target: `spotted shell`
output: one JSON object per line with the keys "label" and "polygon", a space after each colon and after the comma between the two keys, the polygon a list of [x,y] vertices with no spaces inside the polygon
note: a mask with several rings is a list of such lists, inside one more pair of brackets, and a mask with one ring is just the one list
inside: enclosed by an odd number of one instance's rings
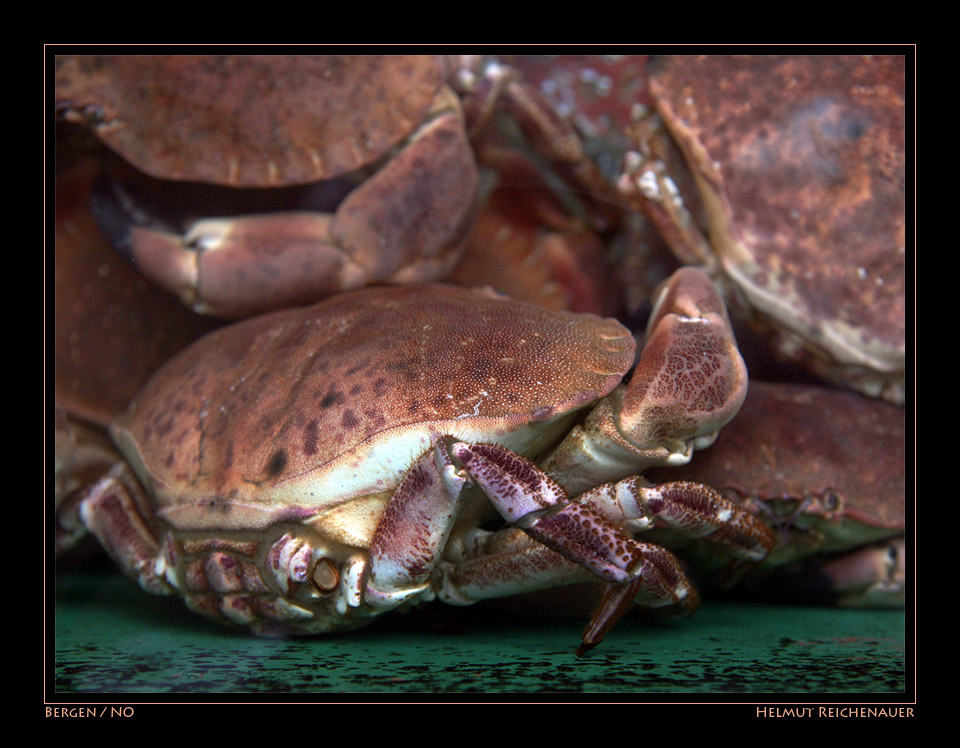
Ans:
{"label": "spotted shell", "polygon": [[411,133],[423,121],[444,81],[444,68],[431,56],[191,55],[155,56],[145,55],[86,55],[58,57],[55,72],[56,106],[66,117],[88,123],[99,138],[142,172],[160,178],[254,187],[302,184],[331,178],[374,162]]}
{"label": "spotted shell", "polygon": [[633,363],[635,343],[629,331],[614,320],[583,314],[551,311],[512,301],[490,292],[435,285],[368,289],[339,296],[311,307],[281,311],[222,328],[201,339],[162,367],[113,426],[113,436],[157,503],[160,517],[183,526],[257,527],[371,494],[392,491],[408,468],[438,438],[448,435],[461,440],[495,442],[532,456],[547,446],[570,414],[611,391]]}

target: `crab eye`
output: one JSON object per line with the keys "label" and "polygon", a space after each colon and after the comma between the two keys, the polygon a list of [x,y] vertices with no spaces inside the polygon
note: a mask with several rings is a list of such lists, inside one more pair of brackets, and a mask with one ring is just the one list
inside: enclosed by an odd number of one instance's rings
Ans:
{"label": "crab eye", "polygon": [[310,579],[314,586],[320,593],[325,595],[333,592],[339,587],[339,574],[337,569],[333,562],[326,558],[321,558],[315,565],[311,573]]}
{"label": "crab eye", "polygon": [[892,543],[886,548],[886,555],[887,565],[889,569],[893,570],[897,568],[899,560],[899,550],[896,544]]}
{"label": "crab eye", "polygon": [[835,512],[840,509],[840,504],[841,504],[839,495],[834,491],[828,489],[823,497],[822,502],[824,509],[828,512]]}

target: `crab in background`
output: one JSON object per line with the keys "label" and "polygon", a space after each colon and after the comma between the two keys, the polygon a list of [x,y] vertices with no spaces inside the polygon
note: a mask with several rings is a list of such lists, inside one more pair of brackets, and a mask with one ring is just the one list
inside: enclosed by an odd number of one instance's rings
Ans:
{"label": "crab in background", "polygon": [[[741,587],[782,599],[891,606],[904,604],[906,496],[904,410],[812,384],[812,377],[902,405],[904,399],[906,223],[905,57],[892,55],[836,56],[689,55],[654,58],[611,55],[603,58],[568,57],[512,60],[594,145],[586,148],[602,155],[626,202],[647,217],[648,225],[630,235],[638,249],[620,260],[628,310],[641,307],[648,287],[678,262],[705,267],[725,293],[740,347],[752,374],[746,405],[712,449],[701,454],[679,473],[723,490],[724,495],[784,528],[766,562],[741,580]],[[709,555],[693,552],[692,566],[717,570]],[[657,240],[664,242],[675,258],[666,257]]]}
{"label": "crab in background", "polygon": [[57,109],[62,120],[83,124],[117,155],[95,203],[103,230],[132,257],[142,271],[200,312],[232,318],[313,302],[331,294],[370,285],[424,282],[445,276],[457,262],[478,203],[478,170],[468,134],[483,131],[493,112],[508,111],[523,125],[538,152],[575,184],[584,180],[602,191],[603,184],[578,149],[579,140],[509,68],[471,57],[419,56],[240,55],[82,56],[58,57],[55,70]]}
{"label": "crab in background", "polygon": [[[905,596],[906,568],[905,539],[906,526],[905,417],[904,409],[854,393],[817,385],[753,382],[737,418],[721,432],[715,444],[690,464],[670,473],[671,478],[702,482],[715,488],[729,500],[765,519],[776,532],[777,542],[764,562],[739,582],[744,591],[768,599],[862,607],[903,607]],[[717,586],[729,585],[723,562],[696,551],[688,560],[702,578]],[[655,481],[664,477],[664,471],[652,470],[649,477]]]}
{"label": "crab in background", "polygon": [[652,220],[681,261],[707,267],[726,291],[732,315],[772,338],[778,354],[835,383],[901,404],[904,398],[906,225],[905,60],[897,55],[832,56],[692,55],[657,58],[648,63],[649,94],[658,118],[642,118],[633,131],[641,150],[630,154],[619,182],[622,192]]}

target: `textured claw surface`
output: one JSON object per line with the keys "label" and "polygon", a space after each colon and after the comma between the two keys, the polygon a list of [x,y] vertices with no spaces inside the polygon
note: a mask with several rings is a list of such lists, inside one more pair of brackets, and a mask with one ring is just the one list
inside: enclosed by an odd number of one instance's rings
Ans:
{"label": "textured claw surface", "polygon": [[635,443],[641,445],[663,439],[693,438],[715,433],[736,414],[746,394],[747,375],[719,294],[707,276],[700,270],[685,268],[676,273],[662,288],[640,361],[622,399],[619,417],[622,431]]}

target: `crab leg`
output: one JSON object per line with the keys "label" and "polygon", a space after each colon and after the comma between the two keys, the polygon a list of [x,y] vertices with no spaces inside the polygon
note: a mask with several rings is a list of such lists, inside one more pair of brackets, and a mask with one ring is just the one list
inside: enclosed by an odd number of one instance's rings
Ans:
{"label": "crab leg", "polygon": [[[544,549],[520,548],[504,564],[502,558],[496,575],[490,574],[489,562],[485,570],[503,595],[503,569],[528,571],[527,585],[569,584],[582,576],[558,562],[557,553],[610,583],[585,635],[581,654],[596,645],[635,600],[649,607],[675,606],[690,613],[697,605],[697,596],[674,556],[658,545],[635,541],[628,533],[665,526],[689,538],[707,537],[742,565],[762,561],[774,543],[774,535],[766,525],[707,486],[688,482],[674,482],[652,487],[636,476],[590,489],[571,501],[561,487],[534,464],[500,446],[453,443],[449,451],[481,487],[507,521],[523,530]],[[469,571],[460,569],[460,584],[468,583]],[[469,582],[475,595],[479,576]]]}
{"label": "crab leg", "polygon": [[174,594],[176,590],[174,576],[154,532],[146,518],[150,515],[145,495],[125,463],[118,463],[110,472],[91,487],[80,506],[80,517],[86,527],[127,575],[138,581],[141,587],[156,594]]}
{"label": "crab leg", "polygon": [[476,540],[476,546],[468,557],[455,562],[442,562],[441,567],[441,582],[437,594],[445,603],[459,605],[469,605],[481,600],[512,596],[596,580],[596,574],[536,541],[519,528],[507,527],[498,531],[487,533]]}
{"label": "crab leg", "polygon": [[472,445],[459,442],[449,445],[450,453],[485,492],[504,519],[521,529],[537,542],[585,568],[598,577],[626,589],[608,593],[593,619],[589,641],[584,640],[584,651],[597,644],[635,598],[651,607],[674,606],[685,607],[696,600],[696,595],[674,556],[660,546],[636,541],[586,503],[570,500],[560,486],[531,462],[505,448],[494,445]]}
{"label": "crab leg", "polygon": [[[659,528],[669,528],[685,538],[702,539],[717,547],[745,569],[765,558],[775,541],[774,533],[765,523],[705,485],[688,482],[674,482],[651,486],[638,477],[632,477],[614,484],[605,484],[582,494],[573,500],[599,515],[608,522],[633,534]],[[514,528],[507,528],[478,540],[470,558],[445,567],[443,596],[446,602],[464,604],[491,597],[498,597],[588,581],[596,575],[539,543],[532,543],[527,535]]]}
{"label": "crab leg", "polygon": [[699,483],[680,481],[651,485],[637,475],[615,483],[604,484],[582,494],[577,498],[578,502],[585,504],[612,523],[622,524],[629,532],[639,532],[659,527],[668,527],[686,538],[704,538],[718,546],[735,560],[741,562],[759,562],[765,558],[775,543],[774,533],[763,521],[724,497],[714,489]]}
{"label": "crab leg", "polygon": [[425,590],[452,528],[461,505],[460,496],[467,479],[456,471],[445,449],[439,446],[426,452],[407,473],[394,493],[377,526],[369,551],[369,574],[363,594],[366,603],[379,608],[393,608],[408,598]]}
{"label": "crab leg", "polygon": [[[603,596],[582,636],[582,641],[576,652],[577,656],[582,656],[599,644],[616,623],[634,602],[636,594],[640,585],[640,579],[629,583],[621,585],[609,584],[605,588]],[[698,605],[698,598],[695,588],[691,588],[690,612]]]}

